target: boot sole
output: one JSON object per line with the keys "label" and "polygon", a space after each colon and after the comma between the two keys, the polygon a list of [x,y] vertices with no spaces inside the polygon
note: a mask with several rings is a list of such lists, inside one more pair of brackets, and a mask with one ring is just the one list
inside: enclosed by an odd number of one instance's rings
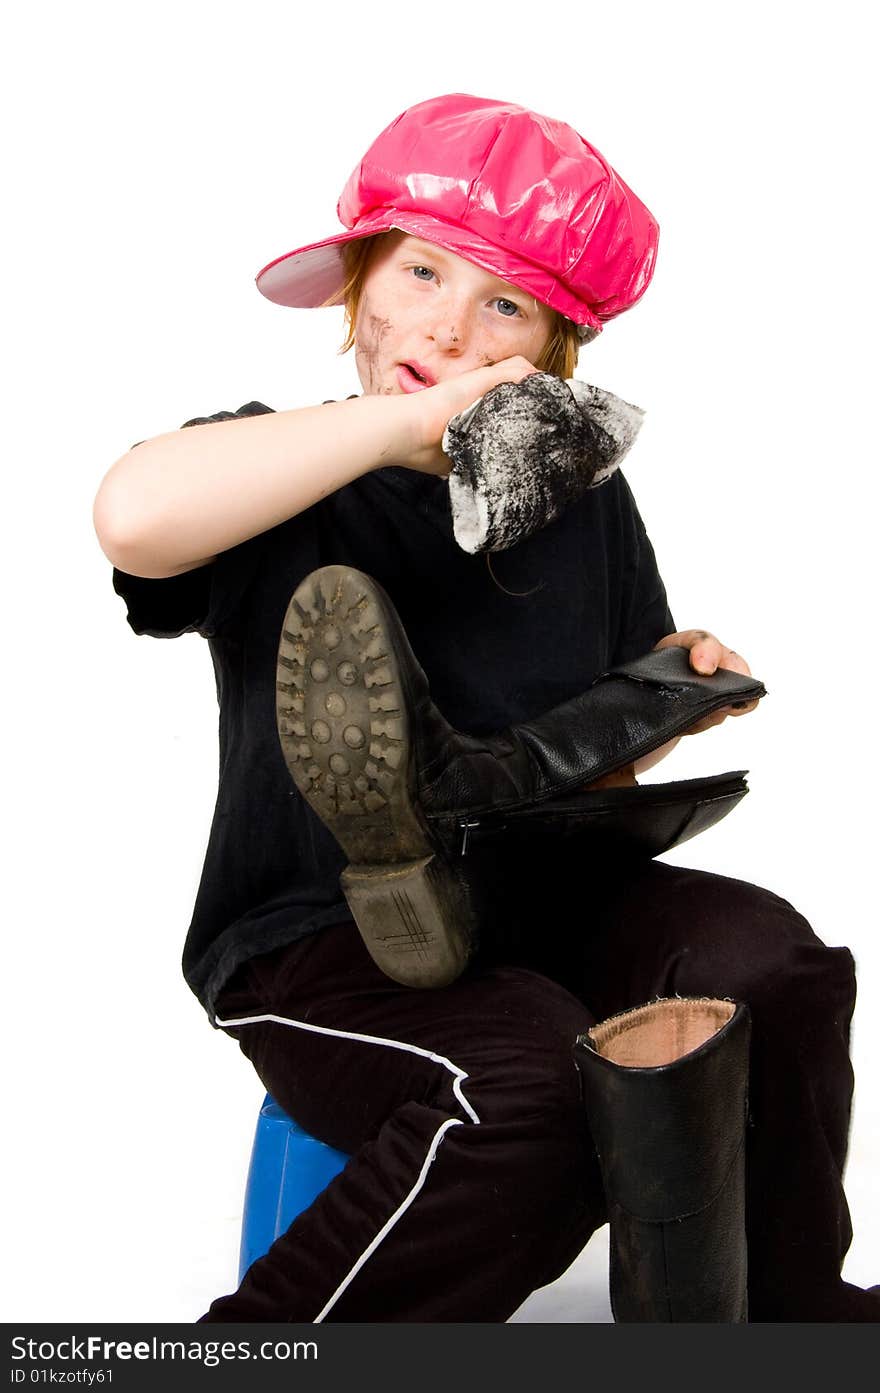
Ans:
{"label": "boot sole", "polygon": [[276,713],[280,744],[287,768],[297,788],[346,853],[349,863],[339,879],[343,893],[371,957],[389,977],[405,986],[428,987],[445,986],[459,975],[470,958],[474,925],[465,885],[433,838],[419,807],[412,729],[404,665],[395,652],[396,615],[378,583],[350,567],[330,566],[312,573],[296,588],[285,613],[278,653]]}

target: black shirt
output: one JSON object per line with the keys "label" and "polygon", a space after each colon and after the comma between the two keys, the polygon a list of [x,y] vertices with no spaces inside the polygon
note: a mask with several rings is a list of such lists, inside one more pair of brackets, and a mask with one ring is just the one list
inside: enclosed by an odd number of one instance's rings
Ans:
{"label": "black shirt", "polygon": [[[206,566],[166,579],[143,579],[113,570],[114,587],[127,603],[129,623],[136,633],[168,638],[194,630],[207,638],[214,666],[219,706],[220,773],[217,799],[201,879],[183,953],[184,976],[212,1018],[216,993],[242,961],[351,916],[337,882],[346,860],[337,843],[295,788],[284,763],[275,726],[275,668],[282,620],[291,593],[310,571],[328,564],[351,564],[379,581],[397,608],[416,656],[427,674],[435,702],[454,727],[480,735],[538,715],[586,689],[603,669],[644,654],[675,628],[653,552],[628,484],[619,468],[604,485],[589,491],[550,526],[503,553],[469,555],[454,541],[448,487],[444,478],[388,467],[362,476],[293,518],[221,554]],[[235,412],[189,421],[190,425],[260,414],[272,409],[253,401]]]}

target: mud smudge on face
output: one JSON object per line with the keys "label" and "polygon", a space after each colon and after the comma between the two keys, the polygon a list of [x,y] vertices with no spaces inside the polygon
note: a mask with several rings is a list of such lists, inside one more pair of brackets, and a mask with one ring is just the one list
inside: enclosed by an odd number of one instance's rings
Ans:
{"label": "mud smudge on face", "polygon": [[365,299],[358,315],[355,338],[355,361],[366,394],[379,393],[380,355],[383,340],[393,329],[391,321],[378,315],[373,311],[369,301]]}

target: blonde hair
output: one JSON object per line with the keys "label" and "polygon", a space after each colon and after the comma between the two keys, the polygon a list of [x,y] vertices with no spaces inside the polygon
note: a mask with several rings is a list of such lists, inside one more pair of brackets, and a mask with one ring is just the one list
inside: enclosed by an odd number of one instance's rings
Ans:
{"label": "blonde hair", "polygon": [[[346,274],[343,286],[327,304],[344,304],[345,314],[345,338],[339,351],[344,354],[353,347],[357,314],[365,275],[372,253],[386,233],[380,233],[343,244],[341,248]],[[565,379],[573,377],[582,341],[578,326],[558,312],[553,311],[553,327],[547,343],[535,364],[536,369]]]}

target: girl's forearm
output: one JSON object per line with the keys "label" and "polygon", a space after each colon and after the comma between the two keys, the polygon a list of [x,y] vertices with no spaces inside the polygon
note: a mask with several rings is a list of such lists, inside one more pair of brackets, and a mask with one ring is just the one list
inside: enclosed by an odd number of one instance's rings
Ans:
{"label": "girl's forearm", "polygon": [[144,577],[169,576],[205,563],[219,553],[292,517],[361,475],[386,465],[402,465],[430,473],[447,474],[451,466],[440,445],[447,422],[501,381],[519,381],[536,370],[524,357],[515,356],[457,375],[416,393],[371,394],[339,402],[190,427],[147,440],[116,461],[102,481],[94,506],[94,523],[104,555],[120,569]]}
{"label": "girl's forearm", "polygon": [[94,503],[94,524],[103,552],[113,564],[131,574],[152,577],[170,576],[210,560],[213,556],[292,517],[366,472],[386,465],[403,463],[419,444],[417,419],[406,396],[368,396],[344,401],[191,427],[148,439],[122,456],[104,476]]}

